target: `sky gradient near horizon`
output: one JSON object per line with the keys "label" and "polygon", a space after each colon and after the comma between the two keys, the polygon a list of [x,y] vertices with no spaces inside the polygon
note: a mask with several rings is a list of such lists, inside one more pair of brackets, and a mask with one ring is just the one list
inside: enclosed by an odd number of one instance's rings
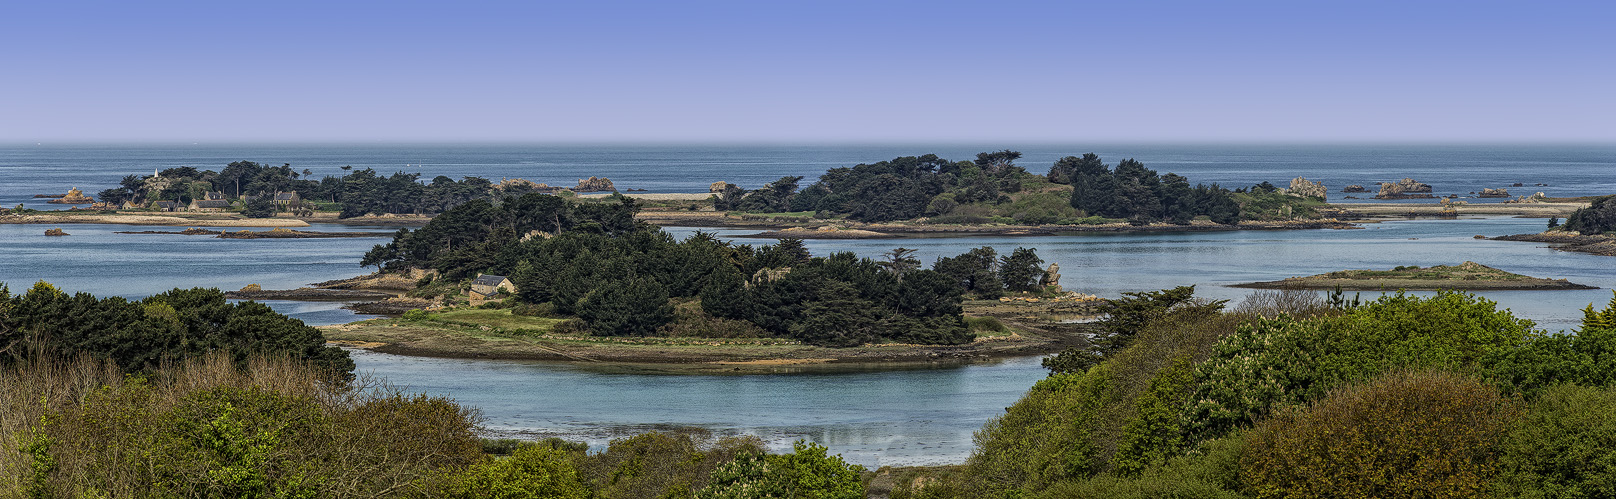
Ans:
{"label": "sky gradient near horizon", "polygon": [[64,2],[9,2],[0,11],[0,142],[73,141],[533,141],[847,142],[981,140],[1052,141],[1437,141],[1450,142],[1616,141],[1616,2],[1229,1],[1081,2],[756,1],[436,2]]}

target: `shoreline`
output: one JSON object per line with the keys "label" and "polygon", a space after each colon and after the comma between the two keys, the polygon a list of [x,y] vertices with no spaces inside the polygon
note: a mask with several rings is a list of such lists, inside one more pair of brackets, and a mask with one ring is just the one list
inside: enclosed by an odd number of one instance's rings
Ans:
{"label": "shoreline", "polygon": [[1549,248],[1561,251],[1577,252],[1603,256],[1616,256],[1616,236],[1594,236],[1566,233],[1546,233],[1509,235],[1487,238],[1491,240],[1529,242],[1547,243]]}
{"label": "shoreline", "polygon": [[340,325],[318,326],[329,344],[395,355],[436,358],[563,362],[607,368],[636,368],[678,373],[751,374],[831,370],[882,368],[897,369],[974,363],[1008,358],[1048,355],[1087,342],[1081,327],[1072,332],[1060,332],[1007,321],[1016,332],[1005,336],[987,337],[962,345],[871,344],[842,348],[819,347],[775,338],[731,338],[597,337],[579,338],[549,335],[506,335],[470,328],[451,330],[413,325],[401,319],[375,319]]}

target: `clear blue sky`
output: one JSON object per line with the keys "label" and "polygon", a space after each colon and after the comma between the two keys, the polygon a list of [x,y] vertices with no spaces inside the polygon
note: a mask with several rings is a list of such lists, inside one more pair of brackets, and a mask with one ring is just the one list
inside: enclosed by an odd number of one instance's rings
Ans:
{"label": "clear blue sky", "polygon": [[0,4],[0,142],[69,141],[910,141],[985,140],[1046,141],[1616,141],[1616,2],[1365,1],[959,2],[806,1],[328,2],[101,2],[22,0]]}

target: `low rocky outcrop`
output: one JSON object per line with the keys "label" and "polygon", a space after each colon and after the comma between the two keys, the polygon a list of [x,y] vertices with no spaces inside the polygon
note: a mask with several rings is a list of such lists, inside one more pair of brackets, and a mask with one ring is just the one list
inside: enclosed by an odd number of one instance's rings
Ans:
{"label": "low rocky outcrop", "polygon": [[1345,186],[1342,190],[1343,193],[1365,193],[1369,191],[1362,186],[1357,184]]}
{"label": "low rocky outcrop", "polygon": [[1616,236],[1594,235],[1585,235],[1574,232],[1555,230],[1537,234],[1524,234],[1500,236],[1489,238],[1493,240],[1549,243],[1550,247],[1557,250],[1592,254],[1606,256],[1616,256]]}
{"label": "low rocky outcrop", "polygon": [[1483,188],[1476,196],[1480,198],[1507,198],[1511,196],[1506,188]]}
{"label": "low rocky outcrop", "polygon": [[44,234],[46,236],[68,236],[69,234],[64,232],[61,228],[53,228],[45,231]]}
{"label": "low rocky outcrop", "polygon": [[45,202],[55,204],[92,204],[95,202],[93,198],[83,195],[82,191],[76,188],[72,188],[63,196],[51,199]]}
{"label": "low rocky outcrop", "polygon": [[1327,189],[1322,183],[1311,181],[1303,177],[1298,177],[1291,180],[1289,188],[1284,191],[1292,196],[1308,198],[1309,197],[1323,200],[1327,198]]}
{"label": "low rocky outcrop", "polygon": [[1405,178],[1395,183],[1381,183],[1379,192],[1374,198],[1379,199],[1400,199],[1433,198],[1431,185],[1418,182],[1410,178]]}
{"label": "low rocky outcrop", "polygon": [[708,191],[711,193],[722,193],[730,189],[735,189],[737,185],[722,181],[711,183]]}
{"label": "low rocky outcrop", "polygon": [[580,193],[595,192],[613,192],[617,190],[610,179],[604,178],[600,178],[591,176],[587,179],[580,179],[577,185],[573,190]]}

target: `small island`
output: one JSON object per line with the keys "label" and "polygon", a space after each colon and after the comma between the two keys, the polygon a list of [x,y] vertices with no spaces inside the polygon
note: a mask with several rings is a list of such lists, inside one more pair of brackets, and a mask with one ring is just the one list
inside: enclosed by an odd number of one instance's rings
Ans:
{"label": "small island", "polygon": [[1234,285],[1231,287],[1266,289],[1300,289],[1323,290],[1339,288],[1345,290],[1570,290],[1599,288],[1570,282],[1564,279],[1542,279],[1511,273],[1474,262],[1467,261],[1457,266],[1438,265],[1430,267],[1400,266],[1390,270],[1345,270],[1305,277],[1293,277],[1278,281],[1258,282]]}

